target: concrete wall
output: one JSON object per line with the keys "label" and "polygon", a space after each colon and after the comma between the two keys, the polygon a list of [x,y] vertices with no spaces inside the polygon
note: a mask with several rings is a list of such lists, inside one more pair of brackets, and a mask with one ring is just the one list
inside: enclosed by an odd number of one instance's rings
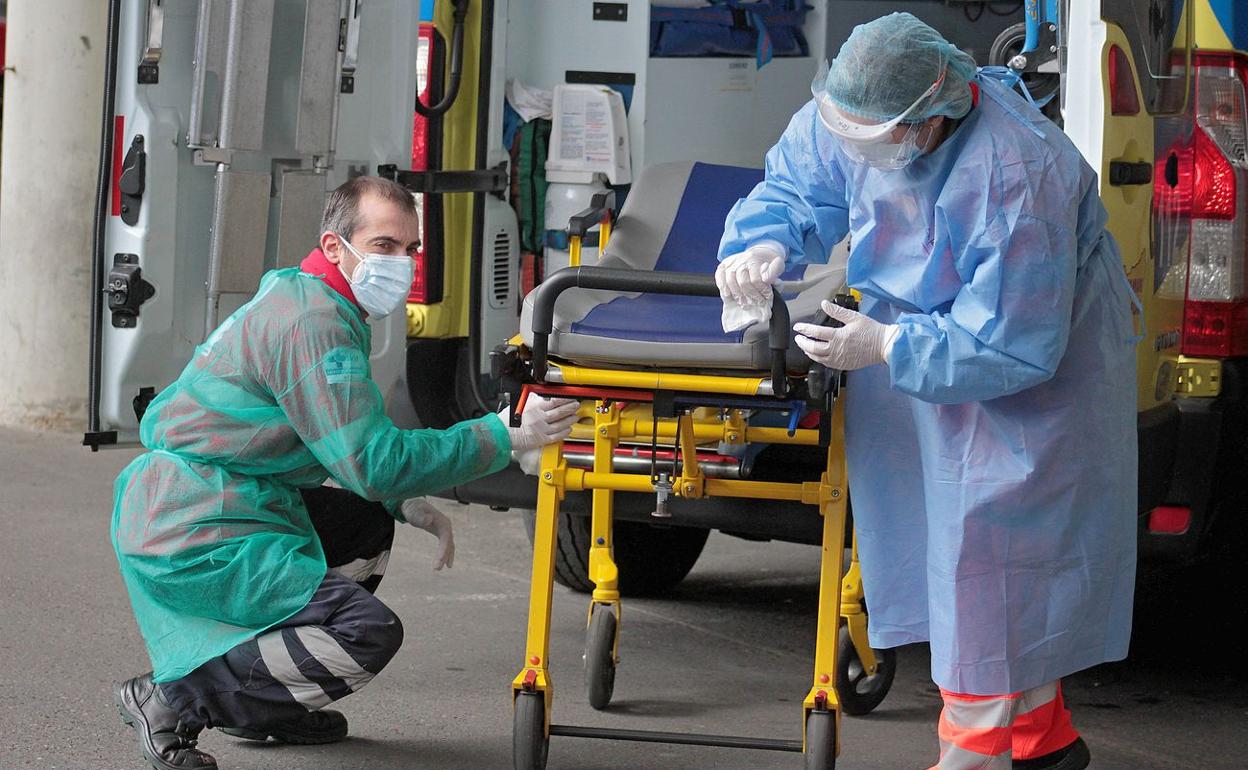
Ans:
{"label": "concrete wall", "polygon": [[7,46],[2,137],[0,141],[0,370],[0,424],[79,427],[85,423],[91,263],[91,227],[97,167],[107,4],[96,0],[29,0],[7,7]]}

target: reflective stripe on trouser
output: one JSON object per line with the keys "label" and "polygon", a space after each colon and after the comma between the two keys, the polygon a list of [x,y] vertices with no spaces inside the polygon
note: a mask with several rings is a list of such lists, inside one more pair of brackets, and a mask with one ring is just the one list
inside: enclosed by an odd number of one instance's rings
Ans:
{"label": "reflective stripe on trouser", "polygon": [[1013,759],[1030,759],[1060,750],[1075,741],[1079,735],[1071,723],[1069,710],[1064,707],[1059,683],[1052,683],[1019,693],[1000,696],[978,696],[941,691],[944,703],[938,728],[941,753],[940,760],[933,770],[1010,770]]}
{"label": "reflective stripe on trouser", "polygon": [[357,558],[345,564],[332,567],[345,577],[362,584],[372,581],[379,583],[385,572],[389,557],[391,551],[387,550],[369,558]]}
{"label": "reflective stripe on trouser", "polygon": [[331,570],[303,610],[275,627],[199,667],[186,676],[160,685],[169,703],[189,726],[256,728],[300,717],[309,710],[319,709],[367,684],[390,661],[402,642],[402,625],[393,612],[361,585]]}

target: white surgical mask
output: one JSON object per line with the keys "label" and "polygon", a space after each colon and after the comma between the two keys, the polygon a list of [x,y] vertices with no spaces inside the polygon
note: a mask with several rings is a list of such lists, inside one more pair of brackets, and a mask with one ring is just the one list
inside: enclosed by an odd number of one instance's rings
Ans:
{"label": "white surgical mask", "polygon": [[346,239],[335,233],[339,240],[359,261],[350,275],[343,271],[340,262],[338,267],[350,284],[356,300],[372,317],[385,317],[403,306],[410,292],[413,280],[414,262],[409,255],[391,255],[375,253],[361,253]]}

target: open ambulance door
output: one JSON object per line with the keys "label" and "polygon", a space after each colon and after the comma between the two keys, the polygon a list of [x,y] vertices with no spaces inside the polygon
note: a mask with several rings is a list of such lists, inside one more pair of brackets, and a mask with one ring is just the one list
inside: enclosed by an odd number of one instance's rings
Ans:
{"label": "open ambulance door", "polygon": [[1173,479],[1180,418],[1175,399],[1180,369],[1183,286],[1186,275],[1186,236],[1178,237],[1182,216],[1166,181],[1175,173],[1166,161],[1179,134],[1191,132],[1192,0],[1103,0],[1099,2],[1069,2],[1068,45],[1063,85],[1065,129],[1099,175],[1101,197],[1108,214],[1108,228],[1119,246],[1127,276],[1144,309],[1134,320],[1144,337],[1137,347],[1137,398],[1140,457],[1139,505],[1142,512],[1162,504]]}
{"label": "open ambulance door", "polygon": [[[89,375],[89,425],[83,444],[93,447],[133,444],[147,403],[176,378],[210,330],[252,296],[265,270],[295,265],[316,245],[326,193],[351,177],[411,161],[412,100],[415,93],[419,4],[401,0],[211,0],[173,3],[166,0],[110,0],[100,165],[96,200]],[[401,394],[406,319],[397,313],[373,325],[373,375],[386,396]]]}
{"label": "open ambulance door", "polygon": [[[503,142],[506,51],[515,29],[508,25],[509,0],[426,0],[424,10],[414,149],[410,171],[395,169],[393,177],[417,194],[427,215],[422,237],[427,247],[418,256],[415,280],[407,309],[408,319],[407,379],[415,426],[441,428],[498,409],[497,383],[491,375],[491,350],[517,333],[520,313],[519,222],[508,198],[510,185],[509,152]],[[535,47],[530,53],[540,58],[547,53]],[[518,3],[530,11],[540,4]]]}

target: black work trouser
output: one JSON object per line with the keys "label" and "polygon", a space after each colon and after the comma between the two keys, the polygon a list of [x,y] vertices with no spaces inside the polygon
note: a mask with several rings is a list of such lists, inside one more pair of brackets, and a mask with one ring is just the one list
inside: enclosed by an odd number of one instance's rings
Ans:
{"label": "black work trouser", "polygon": [[384,573],[394,533],[394,520],[380,504],[368,502],[345,490],[323,487],[302,492],[330,569],[307,605],[298,613],[256,637],[199,666],[185,677],[160,685],[166,699],[188,726],[256,728],[298,718],[310,710],[319,709],[363,687],[387,664],[400,647],[404,633],[398,617],[373,594]]}

